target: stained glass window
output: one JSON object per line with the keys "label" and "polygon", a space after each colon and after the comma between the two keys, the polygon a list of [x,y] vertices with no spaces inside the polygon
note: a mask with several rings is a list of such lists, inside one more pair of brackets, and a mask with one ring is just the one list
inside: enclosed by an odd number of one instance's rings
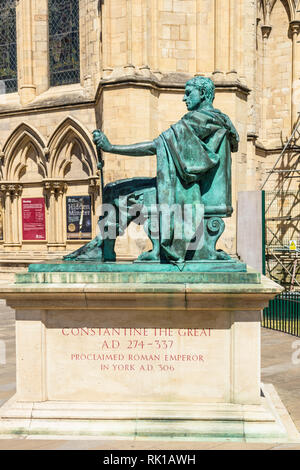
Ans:
{"label": "stained glass window", "polygon": [[0,0],[0,80],[4,83],[5,87],[5,93],[17,92],[17,56],[16,33],[16,7],[15,0]]}
{"label": "stained glass window", "polygon": [[77,83],[80,81],[80,60],[79,37],[79,0],[48,0],[49,20],[49,44],[50,66],[50,86],[54,86],[66,84]]}

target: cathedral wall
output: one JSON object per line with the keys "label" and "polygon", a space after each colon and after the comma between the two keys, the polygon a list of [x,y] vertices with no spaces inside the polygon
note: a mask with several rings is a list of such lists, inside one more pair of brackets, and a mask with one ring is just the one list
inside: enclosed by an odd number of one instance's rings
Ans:
{"label": "cathedral wall", "polygon": [[[292,99],[293,80],[299,71],[299,46],[295,27],[296,9],[291,14],[291,1],[266,2],[273,7],[268,13],[264,1],[224,0],[115,0],[100,2],[96,0],[79,0],[80,77],[76,83],[50,86],[48,0],[18,0],[16,10],[18,70],[18,91],[0,96],[1,203],[3,208],[2,253],[19,252],[51,253],[70,251],[82,243],[80,239],[67,238],[67,197],[89,195],[92,226],[91,237],[96,233],[97,208],[102,198],[96,151],[92,143],[91,131],[101,127],[113,144],[128,144],[153,139],[179,119],[186,111],[183,99],[185,81],[197,74],[211,77],[216,85],[215,105],[230,116],[241,137],[239,152],[232,156],[232,187],[234,216],[226,221],[227,228],[221,246],[234,255],[236,234],[236,203],[238,190],[259,189],[266,173],[278,156],[278,149],[289,134],[297,111]],[[154,176],[156,172],[156,157],[136,158],[104,154],[104,183],[139,176]],[[22,198],[45,198],[46,240],[22,240]],[[135,256],[146,244],[141,234],[141,242],[118,241],[118,250],[122,257]]]}

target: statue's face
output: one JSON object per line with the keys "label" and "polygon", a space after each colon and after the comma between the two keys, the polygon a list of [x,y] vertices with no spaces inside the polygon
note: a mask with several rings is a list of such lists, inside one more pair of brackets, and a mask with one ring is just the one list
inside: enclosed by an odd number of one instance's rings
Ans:
{"label": "statue's face", "polygon": [[185,94],[183,100],[186,104],[188,110],[191,111],[197,109],[203,100],[203,96],[201,91],[197,88],[193,86],[187,85],[185,89]]}

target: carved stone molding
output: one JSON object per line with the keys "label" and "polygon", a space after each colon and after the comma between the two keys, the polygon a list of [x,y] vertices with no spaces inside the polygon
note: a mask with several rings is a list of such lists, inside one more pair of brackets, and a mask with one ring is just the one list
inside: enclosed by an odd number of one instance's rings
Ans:
{"label": "carved stone molding", "polygon": [[2,194],[6,194],[12,196],[18,197],[21,195],[23,188],[24,187],[20,184],[14,183],[2,183],[0,186],[0,191]]}
{"label": "carved stone molding", "polygon": [[93,177],[89,177],[89,192],[94,194],[96,195],[99,191],[99,177],[97,176],[91,176]]}
{"label": "carved stone molding", "polygon": [[62,194],[65,192],[67,188],[67,184],[63,181],[44,181],[43,184],[46,191],[54,192],[55,193]]}
{"label": "carved stone molding", "polygon": [[262,25],[261,27],[262,35],[263,39],[268,39],[272,30],[272,26],[270,25]]}
{"label": "carved stone molding", "polygon": [[295,34],[298,35],[300,30],[300,22],[299,20],[295,20],[290,22],[290,28],[293,35]]}
{"label": "carved stone molding", "polygon": [[47,147],[46,146],[43,150],[44,155],[46,159],[48,159],[50,154],[50,149]]}
{"label": "carved stone molding", "polygon": [[[141,74],[127,75],[124,72],[123,75],[117,75],[111,74],[111,76],[100,80],[95,98],[95,103],[98,103],[102,94],[105,89],[110,89],[124,87],[133,87],[137,88],[142,87],[150,90],[154,90],[162,92],[168,92],[173,91],[183,93],[187,80],[193,77],[193,75],[182,73],[177,73],[161,74],[160,78],[150,69],[147,70],[147,75],[143,74],[140,69]],[[229,91],[234,90],[247,96],[250,92],[250,89],[244,84],[241,81],[237,74],[234,74],[234,80],[232,80],[232,74],[227,75],[220,71],[216,71],[212,73],[212,78],[216,86],[216,91],[221,88],[228,88]]]}

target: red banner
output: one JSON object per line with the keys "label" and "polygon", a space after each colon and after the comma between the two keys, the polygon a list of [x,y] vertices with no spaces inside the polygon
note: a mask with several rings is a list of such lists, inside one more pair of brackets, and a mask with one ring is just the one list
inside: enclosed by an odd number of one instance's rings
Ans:
{"label": "red banner", "polygon": [[46,240],[45,219],[45,205],[44,198],[22,198],[22,213],[23,235],[23,240]]}

